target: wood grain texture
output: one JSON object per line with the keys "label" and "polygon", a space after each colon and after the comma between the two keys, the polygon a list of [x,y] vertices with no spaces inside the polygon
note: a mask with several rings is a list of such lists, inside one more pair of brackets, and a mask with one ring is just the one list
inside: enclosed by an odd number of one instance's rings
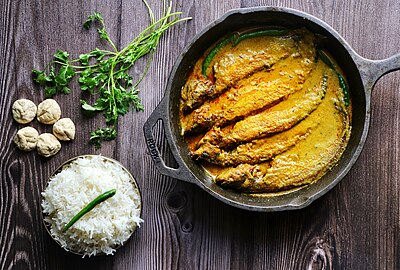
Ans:
{"label": "wood grain texture", "polygon": [[[235,0],[215,1],[173,0],[173,9],[183,11],[184,15],[193,17],[192,21],[175,26],[166,33],[161,40],[148,73],[140,86],[145,112],[130,113],[119,121],[117,140],[107,143],[98,151],[88,144],[89,131],[104,124],[102,116],[95,119],[84,118],[79,107],[80,92],[76,83],[70,96],[59,95],[54,98],[61,104],[63,117],[70,117],[79,125],[75,142],[64,144],[60,153],[51,159],[40,158],[35,152],[23,153],[14,148],[12,140],[20,126],[13,121],[10,108],[15,99],[25,97],[38,103],[44,98],[40,87],[32,83],[30,72],[33,68],[42,68],[57,48],[68,50],[74,57],[93,48],[106,46],[98,38],[94,30],[86,31],[81,26],[86,16],[97,10],[104,15],[109,33],[119,48],[125,45],[149,23],[145,7],[141,1],[119,1],[0,0],[0,123],[2,128],[0,135],[0,269],[259,269],[400,269],[400,72],[394,72],[380,79],[373,90],[371,128],[362,154],[347,176],[331,191],[305,209],[278,213],[256,213],[233,208],[212,197],[196,186],[160,175],[154,166],[146,148],[142,132],[144,122],[162,98],[170,70],[183,47],[205,26],[232,8],[268,5],[289,7],[304,11],[324,20],[340,33],[359,54],[369,59],[382,59],[400,52],[400,0],[352,0],[346,1],[324,0],[293,1],[289,0]],[[40,204],[42,191],[50,174],[62,162],[76,155],[96,153],[119,159],[135,176],[143,196],[143,216],[145,223],[116,255],[84,259],[63,251],[47,234],[42,225]],[[159,123],[153,131],[167,165],[176,166],[164,138],[163,123]],[[149,1],[157,17],[162,14],[162,1]],[[146,59],[141,59],[131,73],[137,76],[145,69]],[[33,122],[40,132],[50,131],[50,127]]]}

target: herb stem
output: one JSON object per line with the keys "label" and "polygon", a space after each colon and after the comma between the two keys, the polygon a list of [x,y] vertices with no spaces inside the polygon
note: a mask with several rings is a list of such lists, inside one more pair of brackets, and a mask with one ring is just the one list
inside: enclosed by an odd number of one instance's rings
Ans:
{"label": "herb stem", "polygon": [[141,77],[135,84],[132,88],[135,89],[140,83],[144,78],[147,73],[151,63],[154,53],[154,51],[151,55],[149,60],[143,73]]}
{"label": "herb stem", "polygon": [[79,66],[68,64],[72,62],[73,61],[69,61],[66,63],[60,62],[55,60],[54,62],[53,60],[53,63],[58,64],[62,66],[69,66],[76,69],[85,69],[90,68],[97,67],[101,64],[96,64],[85,66]]}

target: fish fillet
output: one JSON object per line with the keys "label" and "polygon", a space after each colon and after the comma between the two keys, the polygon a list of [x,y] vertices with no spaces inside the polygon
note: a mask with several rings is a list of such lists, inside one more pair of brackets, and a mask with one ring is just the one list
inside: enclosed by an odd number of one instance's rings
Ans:
{"label": "fish fillet", "polygon": [[230,126],[223,128],[215,126],[200,140],[199,145],[209,142],[209,143],[223,147],[237,144],[242,142],[246,142],[289,129],[302,120],[318,107],[325,95],[327,84],[327,78],[326,73],[328,69],[322,61],[318,61],[316,68],[312,71],[310,76],[303,85],[303,89],[291,95],[285,100],[271,108],[265,110],[257,114],[248,117]]}
{"label": "fish fillet", "polygon": [[244,163],[254,164],[264,162],[294,146],[298,142],[305,139],[318,124],[315,120],[315,118],[312,113],[311,115],[289,130],[267,137],[242,144],[231,150],[225,150],[216,145],[213,145],[209,143],[204,144],[192,154],[194,157],[216,164],[224,166],[232,166]]}
{"label": "fish fillet", "polygon": [[184,117],[182,121],[182,134],[206,130],[214,125],[220,126],[242,118],[254,112],[273,105],[295,92],[301,89],[304,82],[315,64],[314,64],[311,54],[304,57],[300,57],[296,56],[287,58],[277,63],[270,69],[261,71],[252,75],[248,78],[241,80],[238,84],[231,88],[220,96],[212,100],[206,101],[203,105]]}
{"label": "fish fillet", "polygon": [[[210,66],[213,71],[213,84],[209,78],[204,77],[201,73],[201,66],[204,58],[200,59],[196,64],[193,72],[182,89],[181,93],[181,111],[188,112],[198,107],[207,100],[218,96],[242,79],[265,68],[269,68],[279,61],[302,51],[304,54],[306,49],[313,48],[314,36],[308,31],[303,29],[292,31],[290,36],[276,37],[262,37],[245,40],[234,47],[230,44],[228,45],[218,53]],[[299,41],[291,36],[302,37]]]}
{"label": "fish fillet", "polygon": [[321,104],[313,113],[324,116],[319,124],[305,140],[301,141],[286,152],[276,156],[272,161],[254,165],[248,164],[241,164],[236,167],[229,167],[223,170],[216,178],[215,181],[223,186],[240,190],[246,192],[270,192],[287,189],[308,184],[319,178],[335,165],[344,151],[350,136],[350,122],[349,115],[343,101],[343,94],[338,84],[337,76],[331,72],[329,79],[329,83],[327,96]]}

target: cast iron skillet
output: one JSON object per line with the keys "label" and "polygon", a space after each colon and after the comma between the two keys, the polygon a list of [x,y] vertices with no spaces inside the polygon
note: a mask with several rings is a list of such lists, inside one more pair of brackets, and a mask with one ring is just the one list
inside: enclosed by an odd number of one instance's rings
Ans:
{"label": "cast iron skillet", "polygon": [[[370,101],[372,88],[378,79],[383,75],[389,72],[400,69],[400,53],[385,60],[368,60],[358,55],[338,33],[323,21],[308,14],[292,9],[276,7],[256,7],[239,9],[230,11],[209,25],[195,37],[179,56],[171,72],[167,85],[164,98],[149,117],[144,126],[144,132],[147,145],[154,163],[161,174],[196,184],[215,197],[228,204],[240,208],[257,211],[278,211],[303,208],[333,188],[346,174],[356,161],[366,140],[370,119]],[[205,50],[220,38],[228,33],[245,28],[257,27],[266,25],[283,26],[296,28],[304,26],[313,32],[327,37],[324,47],[331,53],[347,76],[353,107],[353,113],[352,134],[348,146],[341,159],[336,166],[318,181],[306,187],[274,196],[268,195],[247,195],[224,189],[215,184],[206,172],[190,158],[186,142],[180,134],[179,119],[179,108],[180,92],[183,85],[194,64]],[[166,166],[155,143],[152,129],[158,120],[163,122],[167,141],[179,167],[173,168]]]}

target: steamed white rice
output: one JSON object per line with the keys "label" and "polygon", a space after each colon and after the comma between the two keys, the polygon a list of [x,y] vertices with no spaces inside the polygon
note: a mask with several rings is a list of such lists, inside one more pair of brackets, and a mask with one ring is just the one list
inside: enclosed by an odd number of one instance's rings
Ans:
{"label": "steamed white rice", "polygon": [[[140,217],[141,201],[138,189],[131,181],[130,175],[118,164],[110,161],[100,156],[89,156],[76,159],[60,172],[51,178],[46,189],[42,194],[43,198],[42,205],[46,223],[50,225],[50,232],[53,237],[64,249],[82,254],[89,257],[98,253],[113,254],[116,247],[121,246],[131,235],[136,228],[143,221]],[[114,188],[116,189],[116,194],[112,197],[101,203],[82,217],[70,228],[66,232],[62,232],[63,227],[84,207],[99,195]]]}

